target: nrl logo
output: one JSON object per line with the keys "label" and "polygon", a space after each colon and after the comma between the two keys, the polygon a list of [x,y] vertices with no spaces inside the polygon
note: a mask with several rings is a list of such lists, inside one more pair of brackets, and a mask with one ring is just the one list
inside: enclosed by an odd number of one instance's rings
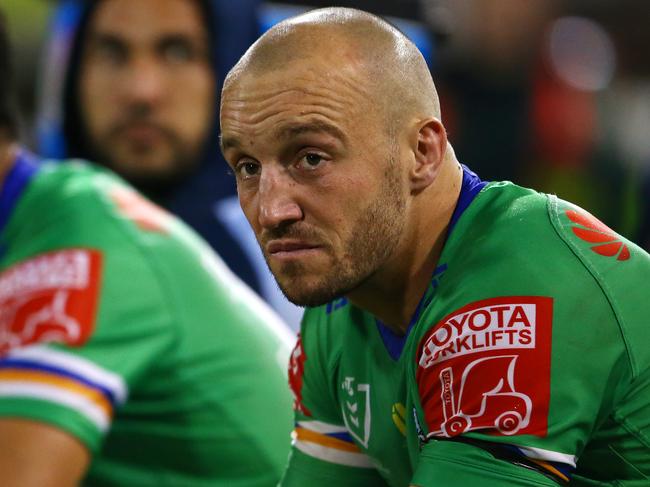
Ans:
{"label": "nrl logo", "polygon": [[369,384],[355,384],[355,378],[351,377],[346,377],[342,382],[341,387],[344,392],[342,400],[342,406],[343,418],[346,426],[351,435],[367,449],[370,435],[371,416],[370,403]]}

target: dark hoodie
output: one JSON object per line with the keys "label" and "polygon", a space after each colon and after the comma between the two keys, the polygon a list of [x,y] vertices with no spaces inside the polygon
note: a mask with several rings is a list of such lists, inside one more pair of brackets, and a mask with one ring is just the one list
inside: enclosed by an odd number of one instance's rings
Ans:
{"label": "dark hoodie", "polygon": [[[233,271],[263,297],[295,328],[301,315],[300,309],[290,304],[280,293],[268,270],[252,233],[238,205],[234,178],[227,174],[227,166],[220,155],[218,140],[218,116],[214,116],[215,127],[210,131],[203,150],[203,157],[196,172],[158,197],[158,202],[191,226],[210,244]],[[63,0],[54,12],[41,85],[40,115],[37,124],[39,152],[46,157],[59,159],[72,158],[90,158],[79,129],[80,125],[76,108],[76,78],[78,71],[80,34],[92,13],[91,6],[95,3],[87,0]],[[221,92],[221,83],[225,75],[259,34],[257,16],[260,0],[209,0],[201,2],[211,38],[211,50],[212,64],[216,73],[217,93]],[[217,98],[214,109],[218,114],[219,102]]]}

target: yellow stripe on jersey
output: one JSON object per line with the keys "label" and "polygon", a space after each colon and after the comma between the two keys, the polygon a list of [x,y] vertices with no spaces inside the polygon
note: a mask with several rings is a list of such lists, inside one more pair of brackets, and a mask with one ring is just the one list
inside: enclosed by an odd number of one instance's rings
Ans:
{"label": "yellow stripe on jersey", "polygon": [[41,384],[49,386],[53,386],[66,392],[83,397],[92,402],[103,411],[107,418],[111,418],[113,413],[113,407],[103,394],[99,391],[69,378],[59,376],[45,372],[14,369],[0,370],[0,382],[5,382],[24,383],[36,385]]}
{"label": "yellow stripe on jersey", "polygon": [[353,443],[319,433],[300,427],[296,427],[294,431],[295,431],[296,440],[309,442],[318,444],[326,447],[349,452],[359,453],[360,451],[358,447]]}

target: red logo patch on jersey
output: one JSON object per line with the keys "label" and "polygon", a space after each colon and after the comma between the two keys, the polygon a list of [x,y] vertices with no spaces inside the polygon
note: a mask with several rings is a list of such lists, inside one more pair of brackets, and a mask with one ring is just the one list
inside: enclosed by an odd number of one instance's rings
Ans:
{"label": "red logo patch on jersey", "polygon": [[308,416],[312,416],[307,408],[302,404],[302,391],[304,368],[304,363],[306,359],[300,335],[298,333],[298,339],[296,344],[290,357],[289,366],[289,384],[294,396],[294,410],[298,411]]}
{"label": "red logo patch on jersey", "polygon": [[134,222],[143,230],[161,233],[166,233],[170,219],[170,215],[164,210],[148,200],[130,188],[116,185],[110,189],[110,195],[122,214],[126,217]]}
{"label": "red logo patch on jersey", "polygon": [[630,259],[630,253],[626,244],[622,242],[619,236],[612,230],[593,216],[586,213],[581,213],[571,210],[566,210],[567,217],[575,224],[572,228],[573,233],[582,240],[589,243],[598,244],[591,247],[591,250],[600,255],[611,257],[617,256],[617,260],[624,261]]}
{"label": "red logo patch on jersey", "polygon": [[474,430],[496,435],[528,434],[542,436],[547,434],[547,420],[550,391],[550,363],[553,298],[518,296],[488,299],[472,303],[454,312],[443,319],[425,335],[418,348],[416,380],[430,436],[450,437]]}
{"label": "red logo patch on jersey", "polygon": [[102,255],[97,251],[85,249],[66,249],[37,256],[13,266],[0,273],[0,355],[14,348],[40,342],[59,342],[74,346],[79,346],[86,342],[94,329],[100,286]]}

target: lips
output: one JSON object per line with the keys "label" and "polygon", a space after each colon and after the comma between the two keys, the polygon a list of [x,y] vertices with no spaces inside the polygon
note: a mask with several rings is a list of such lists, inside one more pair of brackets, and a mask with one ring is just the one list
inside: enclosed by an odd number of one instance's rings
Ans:
{"label": "lips", "polygon": [[133,141],[142,142],[147,142],[153,140],[162,136],[162,130],[158,126],[150,124],[133,124],[124,127],[122,130],[122,134]]}
{"label": "lips", "polygon": [[312,243],[296,240],[274,240],[267,243],[266,248],[268,254],[272,255],[296,253],[312,250],[319,248],[320,246]]}

